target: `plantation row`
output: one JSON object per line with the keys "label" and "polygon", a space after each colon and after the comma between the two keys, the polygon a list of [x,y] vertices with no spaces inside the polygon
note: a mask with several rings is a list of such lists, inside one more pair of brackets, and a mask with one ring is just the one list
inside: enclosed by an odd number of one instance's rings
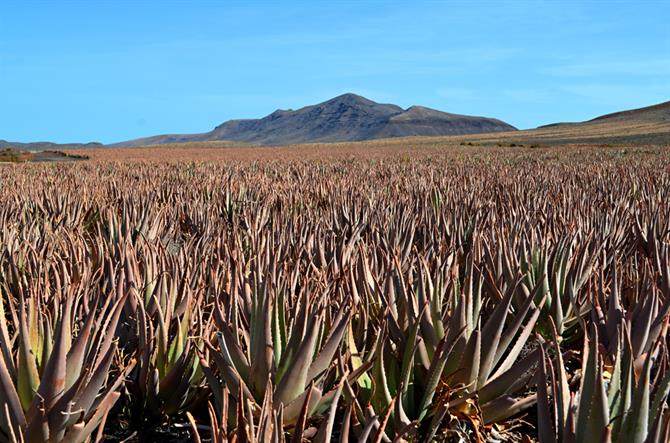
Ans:
{"label": "plantation row", "polygon": [[665,442],[670,436],[668,324],[670,302],[670,154],[660,151],[621,154],[610,150],[550,154],[488,153],[483,149],[471,157],[446,154],[358,161],[351,160],[217,163],[85,163],[54,165],[17,165],[0,171],[0,441],[77,442],[134,438],[141,441],[286,442],[514,441],[536,439],[542,442]]}

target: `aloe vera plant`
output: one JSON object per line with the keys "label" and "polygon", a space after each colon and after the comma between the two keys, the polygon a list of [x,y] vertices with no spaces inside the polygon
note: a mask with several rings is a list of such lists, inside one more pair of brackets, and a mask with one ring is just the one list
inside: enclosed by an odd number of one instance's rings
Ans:
{"label": "aloe vera plant", "polygon": [[326,407],[332,402],[335,391],[328,392],[330,377],[349,319],[349,306],[344,304],[330,317],[325,313],[323,298],[306,292],[293,300],[293,306],[289,306],[282,293],[291,289],[281,283],[276,290],[269,285],[272,274],[265,279],[260,278],[261,273],[251,273],[252,281],[245,278],[237,279],[246,273],[238,265],[233,278],[234,291],[244,292],[227,309],[218,302],[216,307],[218,330],[215,344],[209,344],[209,352],[222,379],[223,386],[213,377],[207,362],[203,361],[215,394],[226,389],[238,405],[245,399],[255,405],[247,416],[249,420],[265,403],[282,408],[282,416],[284,424],[295,424],[299,418],[306,398],[310,399],[305,413],[310,414],[318,408]]}
{"label": "aloe vera plant", "polygon": [[202,250],[196,245],[188,248],[189,253],[170,254],[157,239],[157,232],[139,236],[133,241],[126,237],[125,249],[118,251],[120,265],[116,271],[108,270],[108,274],[113,276],[113,284],[128,295],[120,320],[121,327],[117,332],[123,343],[123,351],[137,356],[137,364],[129,374],[125,386],[128,394],[122,405],[129,413],[130,427],[144,439],[155,439],[154,430],[173,419],[204,404],[210,394],[199,360],[199,352],[203,351],[208,322],[204,310],[202,283],[204,276],[201,266],[190,266],[189,261]]}
{"label": "aloe vera plant", "polygon": [[557,359],[552,364],[543,348],[540,355],[540,369],[537,380],[538,394],[538,415],[541,442],[566,441],[584,442],[591,441],[662,442],[670,438],[670,412],[666,403],[670,390],[670,372],[652,378],[652,371],[656,364],[650,352],[639,371],[635,371],[633,351],[626,329],[619,338],[620,344],[613,366],[607,368],[599,347],[596,329],[592,329],[584,344],[582,374],[577,393],[572,393],[558,342],[554,342]]}
{"label": "aloe vera plant", "polygon": [[[84,442],[103,424],[110,410],[119,397],[124,378],[134,363],[120,364],[114,334],[126,296],[95,297],[89,300],[87,308],[81,302],[82,298],[77,296],[85,286],[85,276],[70,276],[64,266],[55,271],[65,285],[49,298],[41,297],[32,291],[21,276],[21,270],[14,265],[12,275],[2,286],[7,300],[18,300],[19,306],[12,309],[18,317],[14,339],[9,339],[9,328],[5,319],[4,301],[0,301],[0,322],[6,351],[0,357],[0,402],[5,406],[0,423],[0,438],[9,441],[54,442]],[[7,345],[16,346],[16,352],[10,351]],[[114,364],[118,364],[116,374],[111,370]],[[36,262],[28,262],[25,266],[35,266]]]}
{"label": "aloe vera plant", "polygon": [[153,317],[147,313],[141,302],[137,303],[138,335],[138,349],[140,353],[136,370],[129,376],[129,386],[134,397],[134,403],[141,407],[134,413],[149,420],[160,420],[165,417],[172,416],[192,408],[203,398],[204,376],[199,363],[198,348],[204,347],[203,341],[192,337],[202,337],[197,325],[202,324],[202,317],[193,303],[190,295],[187,295],[182,315],[164,313],[163,309],[158,305]]}

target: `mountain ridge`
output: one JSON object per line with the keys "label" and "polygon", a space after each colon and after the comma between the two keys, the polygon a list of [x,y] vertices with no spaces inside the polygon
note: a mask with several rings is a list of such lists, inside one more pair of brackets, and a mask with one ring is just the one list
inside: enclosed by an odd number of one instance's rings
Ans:
{"label": "mountain ridge", "polygon": [[[25,143],[0,140],[0,149],[12,149],[24,151],[57,150],[70,150],[106,147],[129,147],[194,142],[215,142],[219,145],[250,145],[271,144],[263,141],[263,134],[248,142],[242,141],[241,137],[258,130],[258,124],[279,123],[297,113],[332,114],[333,110],[341,108],[340,114],[351,115],[351,104],[355,104],[356,112],[359,118],[361,112],[369,117],[370,112],[377,116],[361,126],[367,131],[366,138],[356,137],[361,125],[352,125],[350,120],[338,129],[345,134],[342,141],[358,141],[418,135],[425,136],[457,135],[490,142],[509,140],[516,142],[545,143],[670,143],[670,101],[640,108],[625,110],[602,115],[582,122],[559,122],[540,126],[536,128],[519,131],[508,125],[507,132],[486,132],[488,128],[477,127],[480,121],[504,123],[499,120],[452,114],[417,105],[404,109],[396,105],[380,104],[354,94],[345,94],[319,104],[307,106],[299,109],[278,109],[260,119],[244,119],[230,120],[217,126],[211,131],[200,134],[167,134],[151,136],[110,145],[103,145],[97,142],[85,143],[63,143],[41,142]],[[307,143],[301,140],[308,119],[299,127],[288,128],[287,134],[293,138],[279,144]],[[434,128],[435,120],[439,124],[447,120],[451,132],[444,134]],[[318,143],[330,141],[325,133],[306,142]],[[458,123],[469,125],[467,133],[459,133]],[[231,140],[215,138],[230,135],[239,134]],[[321,124],[321,130],[328,129],[326,124]],[[455,137],[456,142],[460,142],[462,137]]]}
{"label": "mountain ridge", "polygon": [[296,110],[286,110],[278,109],[264,117],[257,119],[237,119],[227,121],[215,127],[212,131],[199,134],[170,134],[147,137],[109,145],[115,147],[127,147],[145,145],[202,141],[233,141],[264,145],[278,145],[323,142],[336,142],[359,141],[395,137],[430,135],[458,135],[491,132],[513,131],[517,129],[501,120],[493,118],[452,114],[421,106],[412,106],[406,109],[393,104],[378,103],[364,97],[351,93],[346,93],[320,103],[306,106]]}

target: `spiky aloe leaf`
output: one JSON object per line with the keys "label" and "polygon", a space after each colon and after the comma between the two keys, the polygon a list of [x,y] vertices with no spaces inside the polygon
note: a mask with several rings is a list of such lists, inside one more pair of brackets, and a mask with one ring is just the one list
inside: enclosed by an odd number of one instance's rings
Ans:
{"label": "spiky aloe leaf", "polygon": [[561,348],[558,342],[558,333],[552,319],[550,323],[553,339],[553,345],[556,355],[556,361],[555,370],[557,379],[555,383],[557,389],[553,396],[556,400],[558,436],[560,439],[567,440],[563,430],[567,429],[567,423],[571,398],[566,370]]}
{"label": "spiky aloe leaf", "polygon": [[319,329],[316,325],[320,323],[321,315],[312,318],[307,327],[307,334],[302,341],[286,373],[277,386],[275,394],[276,401],[281,402],[287,405],[302,393],[303,393],[307,384],[309,368],[312,362],[316,341],[317,334]]}
{"label": "spiky aloe leaf", "polygon": [[234,369],[247,384],[250,382],[250,373],[251,369],[249,364],[247,358],[237,344],[233,335],[229,329],[224,326],[217,334],[217,339],[219,343],[222,357],[225,359],[227,365]]}
{"label": "spiky aloe leaf", "polygon": [[[429,412],[431,403],[441,379],[447,361],[453,353],[455,342],[449,344],[445,336],[440,342],[430,366],[422,398],[419,404],[419,409],[418,420],[421,421]],[[461,335],[457,336],[455,341],[463,337],[464,331],[462,331]]]}
{"label": "spiky aloe leaf", "polygon": [[414,361],[418,339],[418,334],[421,318],[425,313],[425,308],[420,312],[418,317],[410,328],[408,337],[405,343],[405,348],[403,352],[401,371],[402,376],[401,383],[399,407],[414,414],[415,410],[415,389],[414,380],[415,374]]}
{"label": "spiky aloe leaf", "polygon": [[653,424],[653,421],[657,420],[664,415],[664,405],[670,394],[670,371],[667,371],[657,388],[650,407],[649,412],[650,428]]}
{"label": "spiky aloe leaf", "polygon": [[[518,357],[526,346],[538,319],[545,300],[544,296],[532,313],[530,317],[522,329],[515,343],[508,352],[505,358],[491,377],[492,379],[497,377],[511,368]],[[514,335],[511,333],[515,329],[510,327],[509,335],[511,339]],[[521,312],[516,317],[522,317]]]}
{"label": "spiky aloe leaf", "polygon": [[41,409],[45,408],[47,415],[50,410],[64,393],[66,373],[66,368],[67,344],[70,338],[70,313],[72,306],[72,298],[68,296],[62,310],[61,317],[53,349],[46,366],[35,397],[27,414],[27,420],[31,421],[40,414],[42,414]]}
{"label": "spiky aloe leaf", "polygon": [[469,393],[477,390],[477,379],[479,372],[481,353],[481,332],[477,329],[471,334],[464,352],[461,357],[458,371],[453,378],[456,383],[463,383]]}
{"label": "spiky aloe leaf", "polygon": [[29,339],[27,320],[24,304],[22,302],[20,314],[20,327],[21,333],[18,338],[19,346],[17,376],[17,390],[24,412],[28,411],[33,401],[34,394],[39,387],[40,381],[37,365]]}
{"label": "spiky aloe leaf", "polygon": [[6,364],[4,357],[0,356],[0,404],[5,405],[6,411],[0,412],[0,425],[2,425],[2,429],[14,429],[15,432],[25,426],[25,418],[23,408],[19,397]]}
{"label": "spiky aloe leaf", "polygon": [[538,360],[539,348],[537,348],[518,361],[506,372],[494,378],[491,378],[484,386],[479,389],[478,394],[481,404],[485,404],[496,399],[504,394],[509,394],[513,392],[516,385],[525,385],[534,373],[530,370],[534,368]]}
{"label": "spiky aloe leaf", "polygon": [[509,418],[534,405],[537,399],[536,393],[520,398],[516,398],[509,395],[505,395],[482,406],[482,414],[485,424],[492,424]]}
{"label": "spiky aloe leaf", "polygon": [[[348,325],[347,339],[347,343],[349,350],[352,367],[355,371],[363,367],[364,363],[360,353],[357,348],[354,338],[353,333],[351,322],[349,322]],[[369,392],[372,388],[372,381],[370,377],[367,373],[363,373],[357,380],[357,382],[360,386],[362,388]]]}
{"label": "spiky aloe leaf", "polygon": [[598,347],[598,336],[596,328],[593,328],[589,337],[585,337],[584,350],[586,357],[583,369],[577,418],[579,425],[577,429],[577,441],[585,441],[600,440],[603,436],[609,423],[609,412],[602,374],[602,364]]}
{"label": "spiky aloe leaf", "polygon": [[537,377],[537,397],[538,433],[538,438],[540,443],[555,443],[557,435],[554,431],[552,423],[553,422],[550,411],[551,410],[549,385],[547,376],[546,357],[544,347],[540,345],[539,371]]}
{"label": "spiky aloe leaf", "polygon": [[14,377],[16,373],[12,356],[12,352],[11,348],[12,342],[10,339],[7,323],[5,310],[4,306],[5,302],[4,301],[5,295],[3,292],[3,286],[0,284],[0,353],[6,365],[7,372]]}
{"label": "spiky aloe leaf", "polygon": [[319,428],[319,431],[314,440],[315,443],[327,443],[331,441],[333,429],[335,422],[337,408],[343,389],[347,374],[345,374],[338,384],[327,414],[326,418]]}
{"label": "spiky aloe leaf", "polygon": [[68,389],[72,387],[80,376],[82,371],[87,348],[90,344],[91,331],[93,327],[95,318],[94,312],[92,310],[87,317],[84,324],[74,342],[67,356],[66,382],[65,389]]}
{"label": "spiky aloe leaf", "polygon": [[[511,350],[507,353],[507,357],[490,378],[495,378],[510,367],[523,349],[526,344],[529,337],[540,314],[545,299],[542,299],[536,306],[532,307],[535,298],[540,289],[538,284],[531,293],[527,295],[514,317],[504,331],[500,339],[498,347],[494,350],[490,350],[487,352],[495,352],[495,357],[493,361],[493,367],[499,364],[520,329],[521,333]],[[525,326],[523,325],[529,310],[531,314]]]}
{"label": "spiky aloe leaf", "polygon": [[310,380],[314,379],[323,372],[331,365],[334,356],[340,346],[342,339],[350,320],[350,313],[343,314],[341,310],[335,325],[329,335],[324,344],[322,345],[318,354],[310,366],[307,377]]}
{"label": "spiky aloe leaf", "polygon": [[633,394],[635,376],[634,374],[632,349],[625,328],[621,337],[622,344],[618,347],[622,348],[622,353],[620,359],[616,362],[615,371],[620,373],[619,378],[620,379],[618,391],[613,391],[610,410],[613,421],[612,431],[615,438],[618,438],[621,429],[625,418],[631,406]]}
{"label": "spiky aloe leaf", "polygon": [[254,294],[253,300],[254,302],[251,321],[251,337],[249,353],[251,361],[251,383],[256,393],[263,393],[272,369],[274,354],[271,328],[272,316],[272,298],[265,290],[260,294]]}
{"label": "spiky aloe leaf", "polygon": [[307,388],[283,409],[283,424],[290,425],[296,424],[304,410],[307,419],[312,414],[322,399],[322,391],[312,385]]}
{"label": "spiky aloe leaf", "polygon": [[619,437],[624,439],[632,443],[643,443],[647,437],[649,425],[650,381],[650,376],[652,361],[651,354],[648,354],[634,393],[633,400],[630,411],[625,416]]}
{"label": "spiky aloe leaf", "polygon": [[479,372],[478,385],[483,386],[493,369],[496,355],[511,303],[514,291],[509,291],[499,303],[491,314],[483,327],[481,335],[483,355]]}

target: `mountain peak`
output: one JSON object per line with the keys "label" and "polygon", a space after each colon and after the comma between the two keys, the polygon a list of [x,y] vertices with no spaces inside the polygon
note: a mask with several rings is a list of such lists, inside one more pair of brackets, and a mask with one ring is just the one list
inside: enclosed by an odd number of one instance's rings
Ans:
{"label": "mountain peak", "polygon": [[359,95],[352,93],[348,92],[335,97],[323,103],[330,103],[337,104],[342,103],[351,105],[353,104],[357,104],[374,105],[378,103]]}
{"label": "mountain peak", "polygon": [[369,126],[370,122],[386,119],[394,115],[402,113],[403,109],[398,106],[391,104],[382,104],[353,93],[345,93],[321,103],[303,108],[296,111],[296,113],[309,112],[309,115],[319,120],[327,119],[331,121],[327,123],[320,121],[317,124],[325,124],[331,127],[334,122],[336,126],[349,126],[352,128],[362,126]]}

